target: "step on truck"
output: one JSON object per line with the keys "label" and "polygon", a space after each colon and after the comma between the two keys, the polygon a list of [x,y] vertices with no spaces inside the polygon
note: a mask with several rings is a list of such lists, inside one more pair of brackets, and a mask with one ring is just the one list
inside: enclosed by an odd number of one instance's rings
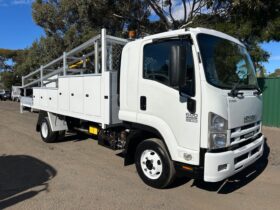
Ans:
{"label": "step on truck", "polygon": [[63,137],[68,130],[84,130],[98,138],[98,144],[116,150],[123,150],[125,165],[135,163],[138,174],[145,183],[156,188],[164,188],[171,184],[177,174],[183,174],[209,182],[219,182],[241,171],[262,156],[264,147],[264,138],[261,131],[262,95],[257,83],[254,66],[245,47],[239,40],[220,32],[202,28],[190,28],[166,32],[141,38],[133,41],[107,35],[105,29],[97,36],[49,63],[30,73],[22,78],[22,87],[24,91],[33,87],[32,97],[22,97],[21,108],[27,106],[40,111],[36,128],[45,142],[52,143]]}

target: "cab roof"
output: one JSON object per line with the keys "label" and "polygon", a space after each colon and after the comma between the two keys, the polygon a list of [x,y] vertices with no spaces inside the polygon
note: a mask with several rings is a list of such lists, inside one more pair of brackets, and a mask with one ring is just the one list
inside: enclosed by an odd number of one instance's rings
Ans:
{"label": "cab roof", "polygon": [[175,30],[170,31],[156,34],[144,37],[143,39],[146,40],[155,39],[159,39],[171,37],[187,34],[189,32],[196,35],[201,33],[215,36],[229,40],[243,46],[245,45],[242,43],[237,39],[227,34],[211,29],[210,29],[199,27],[195,28],[191,28]]}

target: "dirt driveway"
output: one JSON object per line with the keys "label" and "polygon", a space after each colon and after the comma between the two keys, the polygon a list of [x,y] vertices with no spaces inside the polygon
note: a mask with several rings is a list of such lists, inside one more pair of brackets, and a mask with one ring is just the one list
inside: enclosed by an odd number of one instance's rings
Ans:
{"label": "dirt driveway", "polygon": [[41,141],[39,134],[35,132],[35,125],[38,114],[30,113],[20,114],[18,104],[11,102],[0,102],[0,209],[68,209],[180,209],[220,209],[224,210],[235,209],[280,209],[280,129],[262,128],[267,140],[267,145],[264,157],[246,171],[222,183],[212,184],[186,179],[179,179],[170,189],[158,190],[149,187],[142,183],[136,172],[134,165],[126,167],[123,166],[123,160],[118,153],[97,145],[97,141],[81,136],[68,136],[63,142],[52,144],[46,144]]}

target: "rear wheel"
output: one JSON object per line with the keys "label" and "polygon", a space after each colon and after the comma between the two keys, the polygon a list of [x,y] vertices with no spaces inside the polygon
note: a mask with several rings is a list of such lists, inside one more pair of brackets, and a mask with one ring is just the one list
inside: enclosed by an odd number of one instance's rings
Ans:
{"label": "rear wheel", "polygon": [[53,132],[51,129],[51,128],[48,118],[44,118],[44,120],[43,118],[40,124],[40,132],[42,140],[47,143],[52,143],[56,141],[58,136],[58,132]]}
{"label": "rear wheel", "polygon": [[64,130],[62,131],[58,131],[57,139],[58,141],[63,140],[64,136],[65,138],[66,131]]}
{"label": "rear wheel", "polygon": [[144,141],[139,144],[136,150],[135,158],[136,168],[138,173],[141,178],[146,184],[155,188],[164,188],[171,184],[174,179],[175,175],[175,170],[173,162],[170,158],[166,148],[164,144],[161,140],[157,139],[149,139]]}

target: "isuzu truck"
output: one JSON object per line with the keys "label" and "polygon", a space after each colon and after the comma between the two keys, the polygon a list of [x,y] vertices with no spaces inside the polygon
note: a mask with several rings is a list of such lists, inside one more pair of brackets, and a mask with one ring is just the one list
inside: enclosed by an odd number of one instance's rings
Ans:
{"label": "isuzu truck", "polygon": [[40,111],[36,128],[44,142],[51,143],[61,139],[67,130],[85,130],[97,138],[99,144],[115,150],[123,150],[125,165],[135,163],[138,174],[145,183],[156,188],[164,188],[171,184],[177,174],[182,173],[207,182],[216,182],[221,181],[241,171],[263,155],[264,137],[261,130],[262,94],[258,86],[254,66],[245,46],[238,40],[226,34],[213,30],[201,28],[190,28],[161,33],[131,41],[107,35],[105,29],[97,36],[73,50],[66,52],[59,58],[21,78],[23,90],[33,87],[32,97],[23,97],[21,107],[27,106]]}

